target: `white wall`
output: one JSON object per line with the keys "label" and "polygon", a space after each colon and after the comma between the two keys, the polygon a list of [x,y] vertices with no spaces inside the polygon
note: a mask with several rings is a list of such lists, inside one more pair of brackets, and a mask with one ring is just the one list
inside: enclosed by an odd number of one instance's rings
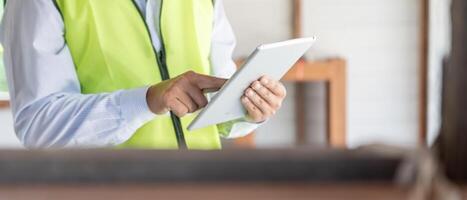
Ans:
{"label": "white wall", "polygon": [[318,35],[321,39],[310,57],[320,58],[332,56],[337,56],[347,58],[349,64],[348,73],[348,143],[351,146],[372,142],[382,142],[403,145],[411,145],[416,143],[416,135],[418,131],[418,84],[419,48],[419,0],[413,0],[319,0],[304,0],[307,11],[305,18],[305,29],[308,34]]}
{"label": "white wall", "polygon": [[[304,0],[304,29],[307,36],[316,35],[320,39],[308,57],[315,59],[339,56],[348,60],[348,144],[353,147],[362,144],[377,142],[408,146],[416,144],[418,128],[418,113],[417,109],[418,97],[419,35],[419,5],[418,0]],[[227,11],[238,37],[239,45],[235,56],[247,56],[258,43],[283,40],[290,38],[290,0],[224,0]],[[286,130],[288,136],[283,138],[283,145],[289,145],[294,123],[290,115],[294,107],[289,104],[278,118],[283,120],[276,120],[259,130],[259,136],[264,135],[277,138],[277,134],[285,134],[274,130]],[[288,101],[291,105],[294,101]]]}
{"label": "white wall", "polygon": [[289,38],[291,34],[290,24],[291,20],[290,11],[292,8],[289,0],[223,0],[227,14],[237,36],[238,45],[233,57],[243,57],[249,55],[259,44],[279,41]]}

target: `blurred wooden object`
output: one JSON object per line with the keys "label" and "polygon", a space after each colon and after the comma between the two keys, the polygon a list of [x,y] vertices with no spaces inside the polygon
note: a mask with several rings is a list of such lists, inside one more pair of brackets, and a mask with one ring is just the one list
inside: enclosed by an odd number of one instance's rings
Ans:
{"label": "blurred wooden object", "polygon": [[0,199],[33,199],[37,200],[70,199],[125,199],[214,199],[218,200],[251,199],[346,199],[398,199],[407,196],[408,188],[400,187],[393,181],[404,158],[400,156],[389,156],[362,150],[343,151],[335,150],[286,149],[282,150],[188,151],[108,150],[30,151],[16,151],[8,150],[0,151]]}
{"label": "blurred wooden object", "polygon": [[[328,143],[331,147],[344,148],[346,147],[346,89],[347,86],[346,81],[346,62],[341,59],[329,59],[331,60],[310,62],[302,61],[298,62],[296,66],[284,77],[284,81],[296,82],[301,83],[307,82],[324,81],[327,83],[327,102],[328,100],[327,109],[327,126],[328,134],[327,132]],[[304,132],[297,132],[297,135],[302,135],[303,138],[306,133],[306,121],[298,125],[303,127],[296,129]],[[306,113],[299,109],[297,115],[306,115]]]}
{"label": "blurred wooden object", "polygon": [[[308,117],[306,112],[308,109],[308,105],[306,101],[306,83],[302,82],[295,82],[295,122],[296,132],[295,141],[296,145],[301,146],[306,145],[307,141],[307,128],[306,123],[307,125]],[[292,14],[293,12],[292,21],[292,34],[293,38],[298,38],[303,37],[302,9],[302,0],[292,0]],[[300,62],[298,66],[302,65]]]}
{"label": "blurred wooden object", "polygon": [[[427,185],[425,181],[438,183],[442,177],[431,174],[436,167],[431,162],[421,158],[430,155],[417,151],[408,151],[374,146],[355,150],[314,150],[303,148],[299,149],[267,150],[187,151],[135,150],[86,150],[40,151],[4,150],[0,152],[0,192],[2,199],[36,199],[40,200],[67,199],[96,199],[150,199],[156,197],[160,199],[214,199],[218,200],[249,199],[380,199],[450,199],[457,188],[447,185],[441,188],[437,185]],[[437,188],[445,192],[440,193],[428,186]]]}
{"label": "blurred wooden object", "polygon": [[395,186],[391,184],[379,183],[337,184],[305,184],[289,183],[273,184],[267,183],[245,184],[232,183],[228,184],[221,184],[217,183],[203,184],[194,183],[190,184],[114,184],[110,185],[98,184],[84,184],[80,185],[76,184],[60,185],[36,185],[0,186],[0,191],[4,199],[16,199],[55,200],[82,200],[84,196],[88,200],[100,200],[104,199],[121,200],[126,200],[130,199],[135,200],[159,199],[182,200],[233,200],[242,199],[295,200],[328,200],[335,199],[384,200],[407,199],[409,195],[408,189]]}
{"label": "blurred wooden object", "polygon": [[467,94],[467,30],[467,1],[463,0],[453,0],[452,5],[452,43],[451,56],[447,62],[444,70],[443,99],[443,106],[442,129],[438,144],[441,159],[446,169],[448,177],[460,182],[467,183]]}
{"label": "blurred wooden object", "polygon": [[5,108],[9,107],[9,102],[7,101],[0,101],[0,110],[1,108]]}
{"label": "blurred wooden object", "polygon": [[404,156],[395,154],[391,155],[380,153],[372,150],[358,149],[349,151],[343,150],[320,150],[308,148],[296,148],[294,149],[270,149],[207,151],[150,150],[121,150],[103,149],[48,151],[42,151],[4,150],[0,151],[0,184],[37,184],[68,183],[106,183],[110,184],[121,183],[221,183],[241,182],[246,183],[279,183],[284,182],[289,183],[353,183],[357,181],[366,182],[392,182],[404,160]]}
{"label": "blurred wooden object", "polygon": [[418,139],[419,145],[423,147],[427,145],[428,123],[428,78],[429,42],[429,0],[420,0],[420,17],[421,21],[420,34],[420,55],[419,78],[419,103],[418,107],[419,113],[419,130]]}
{"label": "blurred wooden object", "polygon": [[[338,59],[325,61],[315,62],[308,62],[303,60],[296,65],[286,76],[283,80],[296,82],[295,100],[296,124],[297,131],[296,136],[296,141],[297,145],[306,145],[307,138],[306,137],[308,132],[306,127],[308,122],[307,115],[306,89],[305,86],[306,82],[323,81],[327,83],[328,90],[327,95],[328,104],[327,115],[327,132],[328,143],[331,147],[346,148],[346,65],[345,61]],[[302,0],[293,0],[293,38],[303,37],[302,10]]]}

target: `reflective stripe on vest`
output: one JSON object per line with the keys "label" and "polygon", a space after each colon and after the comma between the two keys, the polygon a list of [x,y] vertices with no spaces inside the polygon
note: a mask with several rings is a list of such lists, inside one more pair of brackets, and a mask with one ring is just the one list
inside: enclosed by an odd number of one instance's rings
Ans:
{"label": "reflective stripe on vest", "polygon": [[[153,48],[150,36],[145,23],[135,5],[129,0],[56,0],[57,6],[61,12],[65,25],[65,37],[67,44],[70,49],[81,86],[82,93],[87,94],[94,93],[111,92],[123,89],[128,89],[151,85],[158,83],[162,80],[156,53]],[[160,19],[160,28],[167,66],[170,77],[175,77],[189,70],[204,74],[210,74],[211,69],[209,60],[213,19],[213,6],[211,0],[167,0],[163,2]],[[172,121],[169,115],[158,116],[153,120],[137,130],[135,134],[125,143],[120,147],[133,148],[177,149],[178,147]],[[217,149],[221,147],[217,126],[213,126],[190,132],[185,129],[195,116],[190,115],[181,119],[187,145],[189,149]]]}

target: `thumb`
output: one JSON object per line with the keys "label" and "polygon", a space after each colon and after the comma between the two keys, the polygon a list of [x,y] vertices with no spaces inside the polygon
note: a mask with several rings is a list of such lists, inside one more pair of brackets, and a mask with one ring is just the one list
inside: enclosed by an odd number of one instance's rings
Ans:
{"label": "thumb", "polygon": [[225,83],[227,80],[228,79],[218,78],[216,77],[199,74],[194,74],[193,81],[193,82],[199,89],[207,91],[216,91],[220,89]]}

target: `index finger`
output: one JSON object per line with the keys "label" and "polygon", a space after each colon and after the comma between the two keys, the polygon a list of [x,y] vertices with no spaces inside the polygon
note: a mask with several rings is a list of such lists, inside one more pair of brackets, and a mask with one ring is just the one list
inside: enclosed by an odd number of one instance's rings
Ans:
{"label": "index finger", "polygon": [[193,73],[193,82],[199,89],[209,91],[216,91],[220,89],[225,83],[227,80],[228,79],[219,78],[211,76],[204,75],[195,73],[194,75]]}

